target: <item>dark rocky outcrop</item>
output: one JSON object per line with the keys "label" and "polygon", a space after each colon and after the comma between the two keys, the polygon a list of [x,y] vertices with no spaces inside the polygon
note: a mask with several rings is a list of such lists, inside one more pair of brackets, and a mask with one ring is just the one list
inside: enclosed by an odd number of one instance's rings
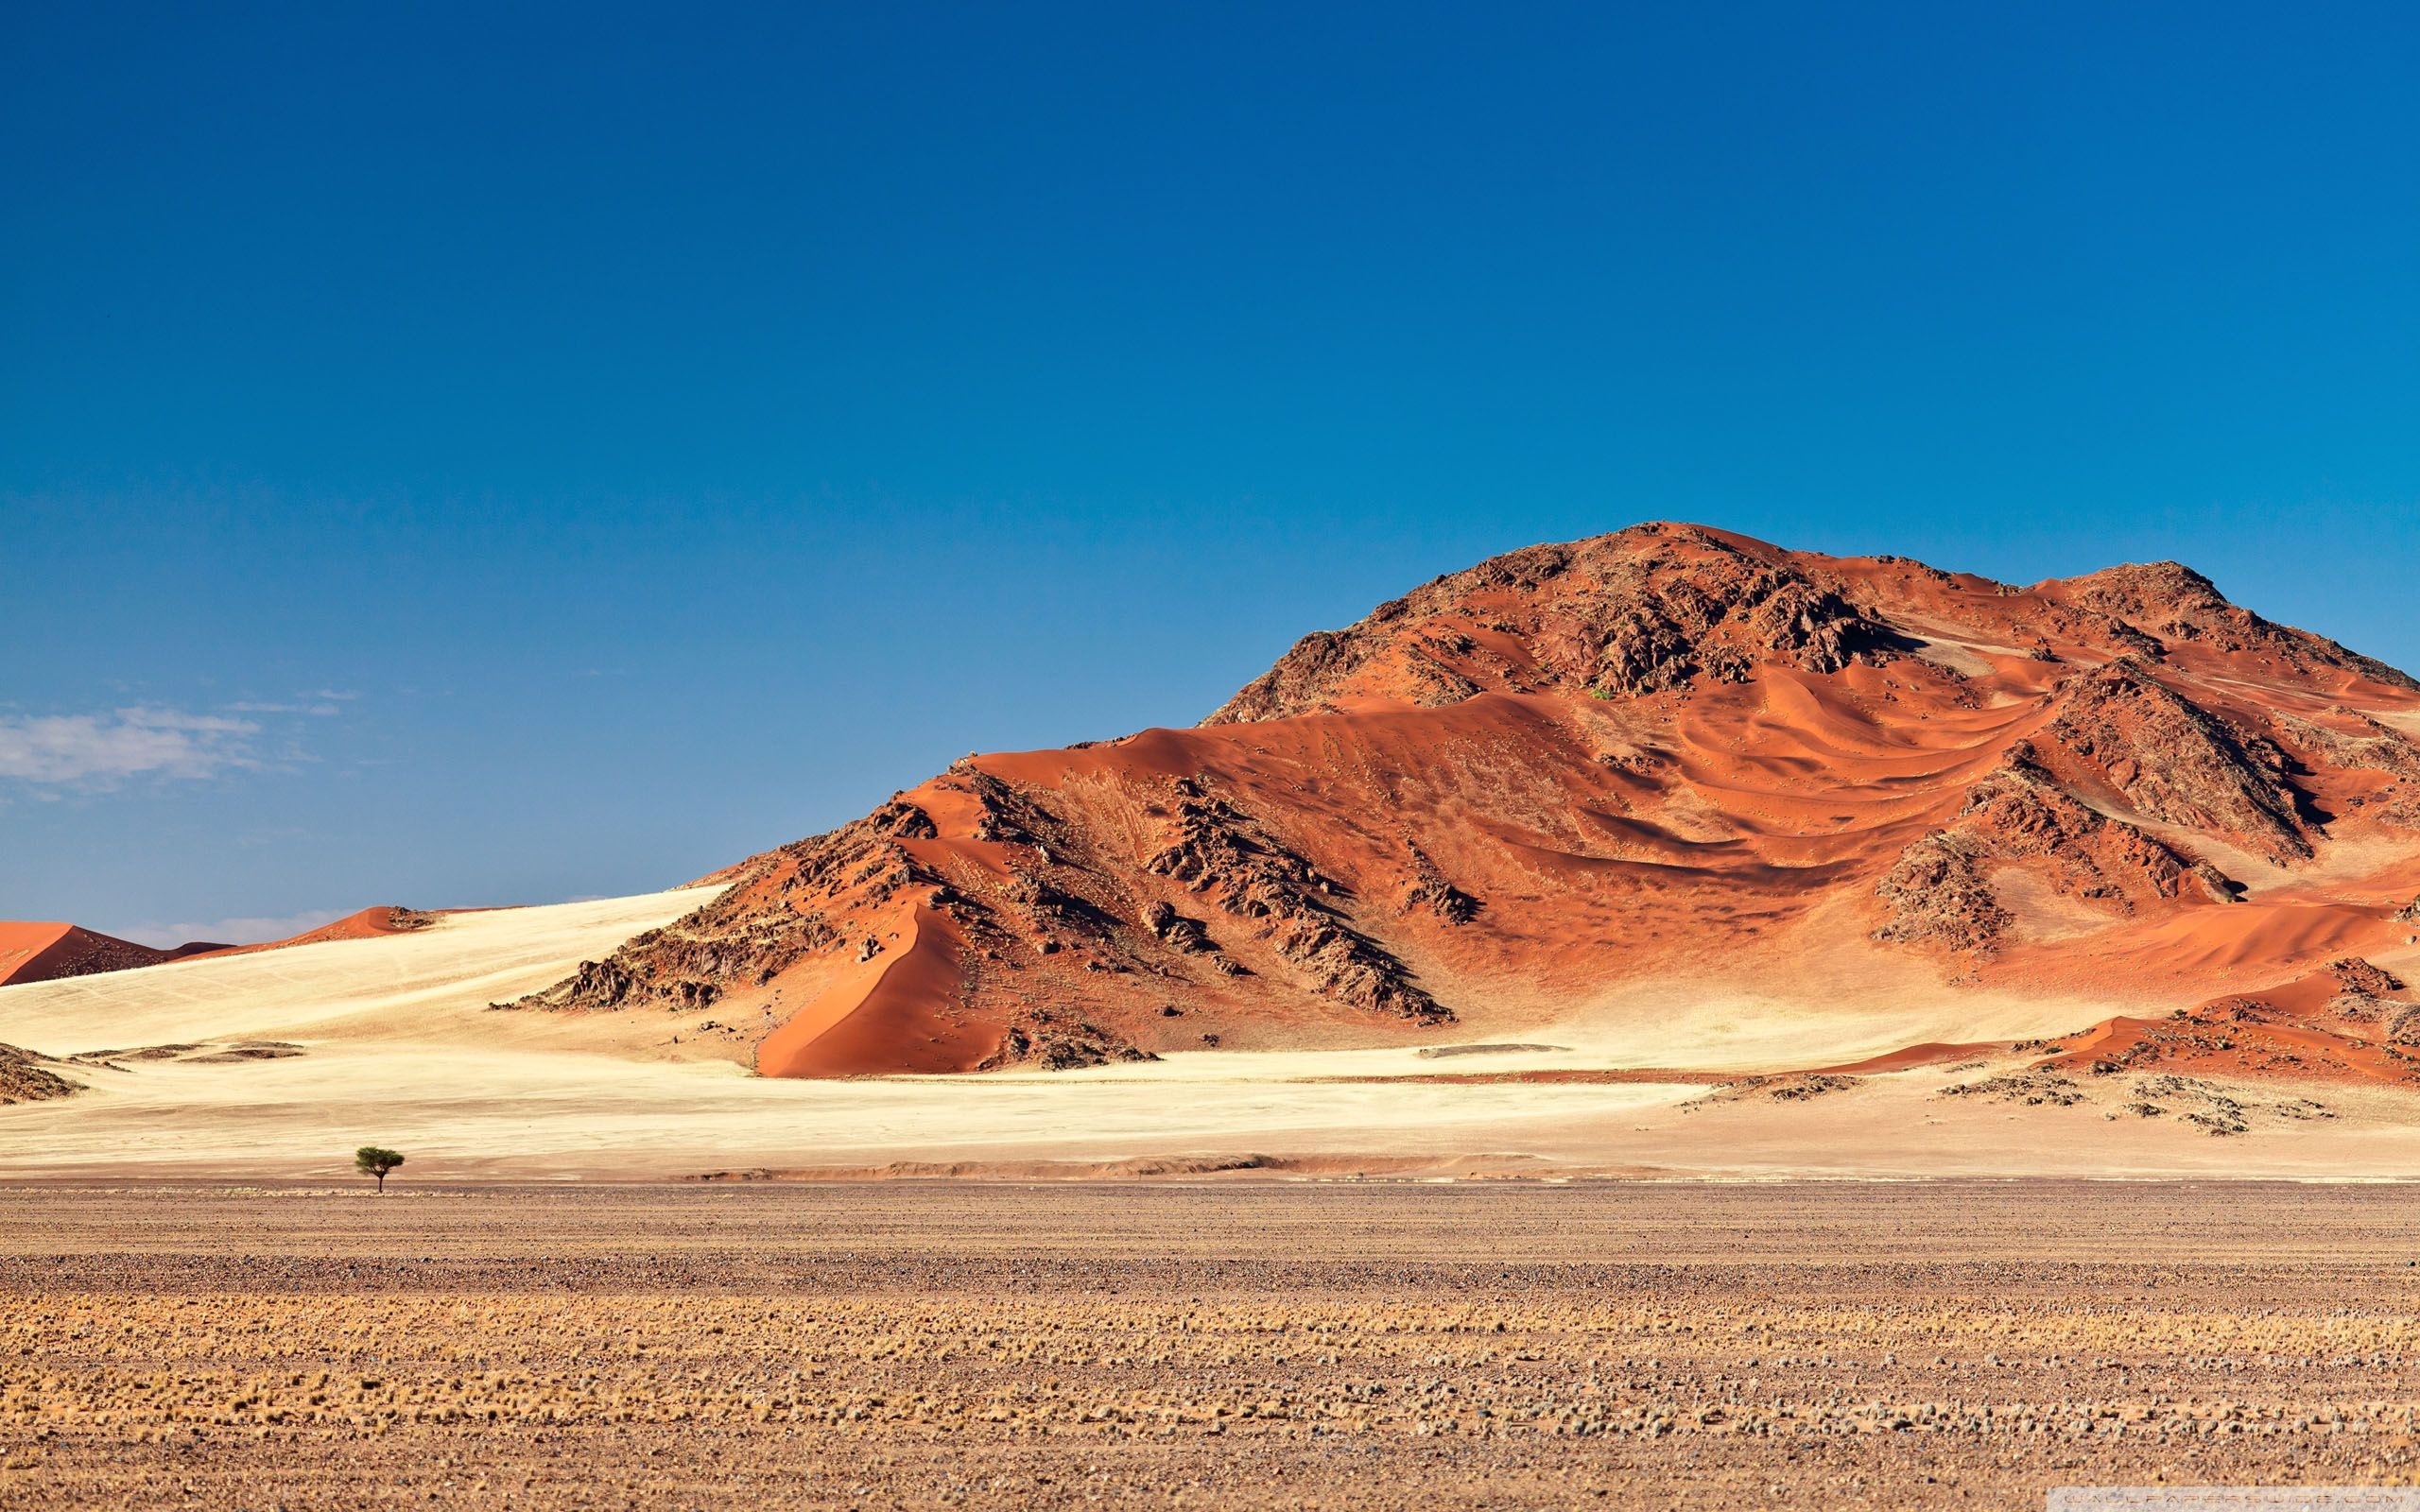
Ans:
{"label": "dark rocky outcrop", "polygon": [[50,1057],[13,1045],[0,1044],[0,1106],[52,1100],[71,1096],[85,1090],[84,1084],[69,1079],[48,1068],[61,1063]]}
{"label": "dark rocky outcrop", "polygon": [[1906,846],[1894,865],[1876,885],[1876,894],[1890,913],[1887,920],[1873,933],[1876,939],[1893,943],[1938,946],[1956,953],[1981,954],[1996,948],[2013,917],[1998,900],[1983,874],[1979,844],[1971,837],[1945,830],[1930,833]]}
{"label": "dark rocky outcrop", "polygon": [[1458,925],[1469,923],[1479,913],[1478,901],[1451,884],[1425,851],[1415,845],[1408,847],[1412,874],[1403,901],[1406,911],[1426,911],[1445,923]]}
{"label": "dark rocky outcrop", "polygon": [[1257,935],[1295,966],[1320,995],[1355,1007],[1422,1022],[1443,1022],[1454,1016],[1414,982],[1409,967],[1349,923],[1334,902],[1346,890],[1220,798],[1209,794],[1196,779],[1181,779],[1174,784],[1175,803],[1167,844],[1146,861],[1144,870],[1182,885],[1237,919],[1254,922]]}
{"label": "dark rocky outcrop", "polygon": [[2126,917],[2148,902],[2189,896],[2217,903],[2233,900],[2237,885],[2212,867],[2131,824],[2115,820],[2084,804],[2057,783],[2028,743],[2018,742],[1995,770],[1968,789],[1965,803],[1953,824],[1910,845],[1876,889],[1890,916],[1874,937],[1898,943],[1935,945],[1955,953],[1987,954],[1996,949],[2014,918],[2000,901],[1986,873],[1995,865],[2024,864],[2057,891]]}
{"label": "dark rocky outcrop", "polygon": [[1979,850],[1996,858],[2047,862],[2044,873],[2059,891],[2131,913],[2138,902],[2150,898],[2169,899],[2192,893],[2213,902],[2230,901],[2234,885],[2211,866],[2130,824],[2109,818],[2065,791],[2039,763],[2031,747],[2021,741],[2006,757],[2001,767],[1969,789],[1958,827],[1976,840]]}
{"label": "dark rocky outcrop", "polygon": [[1173,905],[1163,900],[1154,902],[1145,912],[1144,922],[1155,938],[1186,954],[1204,954],[1216,952],[1219,948],[1209,936],[1206,927],[1201,920],[1180,914]]}
{"label": "dark rocky outcrop", "polygon": [[2060,712],[2044,735],[2146,818],[2196,830],[2214,831],[2281,862],[2309,858],[2314,826],[2306,814],[2306,801],[2289,779],[2290,761],[2274,743],[2237,728],[2164,684],[2137,659],[2124,658],[2073,677],[2060,691]]}
{"label": "dark rocky outcrop", "polygon": [[998,1051],[977,1065],[977,1072],[1021,1067],[1063,1071],[1117,1063],[1150,1061],[1159,1058],[1097,1025],[1053,1010],[1037,1008],[1019,1016],[1004,1032]]}
{"label": "dark rocky outcrop", "polygon": [[1374,689],[1428,706],[1455,702],[1481,692],[1594,691],[1602,696],[1630,697],[1687,688],[1703,680],[1738,682],[1771,661],[1819,673],[1893,660],[1912,644],[1909,637],[1851,600],[1842,585],[1822,580],[1782,556],[1696,526],[1653,524],[1579,543],[1528,548],[1442,578],[1383,606],[1347,630],[1314,633],[1213,714],[1205,724],[1279,718],[1325,710],[1374,676]]}
{"label": "dark rocky outcrop", "polygon": [[2302,675],[2327,670],[2348,672],[2386,685],[2416,691],[2420,683],[2388,664],[2350,651],[2331,640],[2281,627],[2228,600],[2208,577],[2179,562],[2165,561],[2115,567],[2072,579],[2065,585],[2074,603],[2105,614],[2163,644],[2191,645],[2220,652],[2267,657]]}

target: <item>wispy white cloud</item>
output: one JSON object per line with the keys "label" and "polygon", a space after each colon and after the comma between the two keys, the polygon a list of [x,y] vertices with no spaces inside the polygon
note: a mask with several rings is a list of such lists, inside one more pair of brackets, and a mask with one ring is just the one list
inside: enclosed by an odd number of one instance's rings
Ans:
{"label": "wispy white cloud", "polygon": [[0,717],[0,778],[38,784],[108,786],[138,776],[201,780],[228,770],[260,766],[253,741],[262,728],[250,719],[138,705],[100,713]]}
{"label": "wispy white cloud", "polygon": [[257,944],[286,938],[334,921],[343,916],[334,910],[308,910],[291,915],[239,917],[214,920],[145,925],[123,932],[125,938],[160,948],[199,941],[233,944]]}

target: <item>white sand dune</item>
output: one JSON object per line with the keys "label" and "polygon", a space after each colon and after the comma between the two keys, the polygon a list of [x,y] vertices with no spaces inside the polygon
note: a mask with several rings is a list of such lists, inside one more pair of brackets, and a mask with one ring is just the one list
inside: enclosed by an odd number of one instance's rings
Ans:
{"label": "white sand dune", "polygon": [[2079,1022],[2079,1005],[1972,999],[1844,1022],[1754,999],[1638,1004],[1632,1030],[1526,1035],[1560,1048],[1481,1057],[1422,1058],[1411,1051],[1196,1054],[1081,1073],[810,1082],[757,1078],[735,1059],[746,1043],[696,1032],[705,1015],[498,1013],[487,1005],[538,988],[712,895],[696,891],[449,917],[430,930],[0,989],[0,1040],[57,1057],[161,1045],[276,1040],[302,1048],[287,1058],[207,1062],[173,1057],[65,1068],[91,1090],[65,1100],[0,1108],[0,1177],[170,1174],[305,1177],[340,1173],[354,1145],[373,1141],[407,1150],[411,1176],[661,1177],[721,1169],[876,1166],[893,1161],[1111,1160],[1159,1155],[1529,1156],[1580,1169],[1674,1175],[2229,1174],[2379,1177],[2420,1175],[2420,1138],[2384,1093],[2317,1090],[2337,1118],[2263,1124],[2248,1136],[2218,1141],[2175,1120],[2107,1119],[2102,1105],[2043,1108],[1937,1094],[1978,1072],[1906,1071],[1804,1103],[1754,1098],[1693,1108],[1704,1086],[1414,1078],[1635,1065],[1740,1067],[1851,1057],[1918,1040]]}
{"label": "white sand dune", "polygon": [[547,906],[453,913],[424,931],[174,963],[136,971],[18,986],[0,995],[0,1040],[54,1055],[200,1040],[290,1037],[356,1019],[376,1031],[403,1035],[551,984],[579,959],[603,955],[631,936],[688,913],[715,895],[709,888]]}

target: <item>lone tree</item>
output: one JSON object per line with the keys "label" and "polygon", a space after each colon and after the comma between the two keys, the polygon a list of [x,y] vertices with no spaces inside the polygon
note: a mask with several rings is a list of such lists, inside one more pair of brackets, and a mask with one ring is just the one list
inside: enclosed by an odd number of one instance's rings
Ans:
{"label": "lone tree", "polygon": [[390,1171],[406,1162],[406,1157],[402,1153],[373,1145],[365,1145],[356,1151],[354,1161],[357,1170],[375,1178],[382,1194],[384,1180]]}

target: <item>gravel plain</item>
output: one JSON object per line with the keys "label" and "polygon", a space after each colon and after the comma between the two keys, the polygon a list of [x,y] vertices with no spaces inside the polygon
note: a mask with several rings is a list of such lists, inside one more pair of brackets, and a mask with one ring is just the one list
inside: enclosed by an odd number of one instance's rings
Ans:
{"label": "gravel plain", "polygon": [[50,1185],[0,1188],[0,1506],[148,1508],[959,1506],[2036,1506],[2053,1484],[2404,1485],[2419,1476],[2420,1188],[2242,1183],[1173,1182],[411,1186],[389,1189]]}

